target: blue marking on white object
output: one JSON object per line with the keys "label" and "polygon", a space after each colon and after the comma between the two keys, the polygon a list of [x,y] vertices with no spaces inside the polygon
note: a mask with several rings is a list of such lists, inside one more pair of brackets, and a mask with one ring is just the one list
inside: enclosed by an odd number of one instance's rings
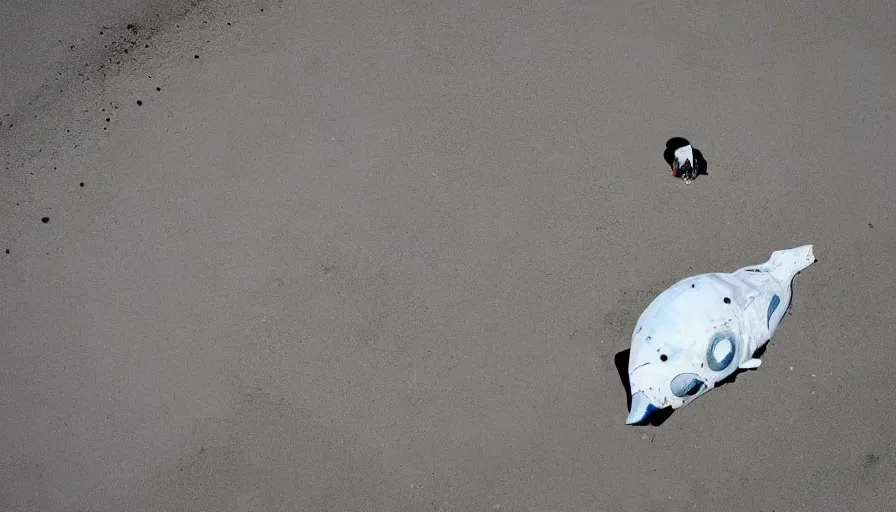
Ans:
{"label": "blue marking on white object", "polygon": [[[710,342],[706,355],[706,362],[713,371],[721,371],[728,367],[733,360],[736,351],[737,339],[733,332],[726,330],[715,334]],[[727,350],[723,353],[717,355],[716,348],[724,342],[727,346]]]}
{"label": "blue marking on white object", "polygon": [[770,319],[780,303],[780,299],[778,295],[774,295],[769,305],[767,316],[767,327],[770,327]]}

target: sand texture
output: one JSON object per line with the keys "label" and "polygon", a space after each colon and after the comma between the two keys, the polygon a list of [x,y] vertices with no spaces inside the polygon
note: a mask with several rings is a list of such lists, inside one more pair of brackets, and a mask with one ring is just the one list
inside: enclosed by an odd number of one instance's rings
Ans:
{"label": "sand texture", "polygon": [[[56,1],[0,3],[0,347],[0,510],[27,512],[184,511],[583,512],[724,510],[734,512],[896,511],[896,422],[893,418],[896,268],[896,7],[892,2],[784,2],[236,1]],[[762,365],[678,411],[660,426],[626,427],[626,396],[616,365],[640,313],[659,291],[686,276],[765,262],[772,251],[813,243],[819,261],[794,280],[794,304],[764,355]],[[671,136],[687,137],[705,156],[709,173],[688,185],[671,176],[662,151]]]}

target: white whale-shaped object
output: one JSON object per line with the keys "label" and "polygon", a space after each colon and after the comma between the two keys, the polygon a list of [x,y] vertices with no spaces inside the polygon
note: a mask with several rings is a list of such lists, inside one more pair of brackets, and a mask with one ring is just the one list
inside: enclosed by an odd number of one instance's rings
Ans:
{"label": "white whale-shaped object", "polygon": [[745,267],[730,273],[709,273],[683,279],[657,296],[641,315],[633,332],[628,371],[632,398],[627,424],[643,423],[654,411],[668,407],[678,409],[714,388],[716,384],[739,369],[759,368],[761,361],[753,357],[754,353],[770,340],[783,317],[791,300],[791,284],[795,275],[816,261],[812,244],[792,249],[775,251],[764,264]]}

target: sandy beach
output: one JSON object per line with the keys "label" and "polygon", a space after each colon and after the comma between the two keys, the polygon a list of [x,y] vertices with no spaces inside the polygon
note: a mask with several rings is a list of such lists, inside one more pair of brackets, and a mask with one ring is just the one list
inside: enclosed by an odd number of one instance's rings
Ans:
{"label": "sandy beach", "polygon": [[[896,279],[896,6],[891,2],[591,2],[171,0],[54,1],[0,4],[0,327],[0,509],[11,511],[452,511],[553,512],[706,510],[799,512],[896,510],[896,423],[891,416]],[[675,412],[661,426],[626,426],[627,396],[617,368],[639,314],[658,293],[683,277],[764,262],[772,251],[812,244],[819,261],[796,277],[792,307],[764,355],[762,365]],[[709,172],[689,185],[671,176],[662,153],[670,137],[685,137],[705,155]]]}

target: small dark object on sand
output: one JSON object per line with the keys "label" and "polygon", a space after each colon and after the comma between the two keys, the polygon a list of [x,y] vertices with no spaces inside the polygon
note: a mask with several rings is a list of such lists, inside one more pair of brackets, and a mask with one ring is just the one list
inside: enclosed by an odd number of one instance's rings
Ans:
{"label": "small dark object on sand", "polygon": [[700,175],[708,175],[707,168],[707,164],[701,152],[697,149],[692,147],[685,138],[675,137],[666,142],[666,149],[664,152],[664,158],[671,168],[671,173],[673,177],[677,177],[682,179],[688,184]]}

